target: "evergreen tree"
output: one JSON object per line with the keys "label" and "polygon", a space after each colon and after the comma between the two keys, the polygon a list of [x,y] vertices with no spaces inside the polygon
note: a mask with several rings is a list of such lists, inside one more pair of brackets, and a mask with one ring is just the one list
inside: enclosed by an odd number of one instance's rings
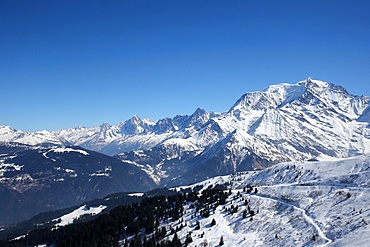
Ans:
{"label": "evergreen tree", "polygon": [[225,245],[224,244],[223,236],[221,236],[219,244],[221,246]]}
{"label": "evergreen tree", "polygon": [[171,243],[171,246],[175,247],[179,247],[183,246],[181,244],[180,238],[179,240],[177,233],[175,233]]}
{"label": "evergreen tree", "polygon": [[185,241],[185,246],[188,246],[191,242],[192,244],[193,240],[191,236],[191,233],[188,233],[188,234]]}
{"label": "evergreen tree", "polygon": [[200,230],[200,224],[198,220],[196,224],[195,230]]}
{"label": "evergreen tree", "polygon": [[211,227],[215,226],[216,224],[216,222],[214,218],[211,223]]}

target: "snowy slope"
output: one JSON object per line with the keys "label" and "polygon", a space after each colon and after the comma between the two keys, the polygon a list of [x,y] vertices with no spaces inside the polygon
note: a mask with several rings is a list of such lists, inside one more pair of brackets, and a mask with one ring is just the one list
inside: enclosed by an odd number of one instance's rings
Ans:
{"label": "snowy slope", "polygon": [[[247,171],[230,175],[214,177],[192,185],[174,187],[169,190],[187,194],[196,191],[199,197],[209,189],[217,188],[228,194],[225,203],[219,201],[207,202],[201,205],[198,200],[189,200],[183,203],[179,218],[173,221],[173,218],[161,217],[158,223],[158,229],[165,229],[166,235],[159,241],[174,240],[175,233],[183,244],[191,236],[191,242],[186,246],[220,246],[221,238],[224,246],[368,246],[370,239],[370,179],[370,156],[357,157],[327,161],[297,162],[287,162],[278,164],[260,171]],[[100,206],[87,208],[82,206],[54,220],[60,225],[69,224],[76,218],[87,213],[94,213],[99,214],[105,207],[103,202]],[[152,239],[153,234],[142,229],[138,236],[142,239]],[[126,240],[133,241],[135,236],[126,235],[120,237],[120,246],[124,246]],[[143,194],[132,194],[132,196],[143,196]],[[204,214],[206,208],[210,215]]]}
{"label": "snowy slope", "polygon": [[[172,227],[180,226],[180,222],[185,222],[185,227],[177,233],[183,243],[190,232],[193,240],[189,246],[202,246],[205,242],[210,246],[218,246],[222,235],[226,246],[367,246],[370,239],[369,234],[370,210],[369,206],[370,186],[369,178],[370,174],[370,157],[361,157],[342,160],[322,162],[287,162],[269,168],[263,171],[257,171],[239,173],[235,175],[216,177],[191,186],[195,188],[201,185],[205,188],[217,185],[227,184],[232,193],[228,198],[227,203],[211,210],[211,216],[204,218],[195,216],[195,211],[190,204],[184,209],[186,213],[180,221],[172,223]],[[254,215],[247,213],[243,219],[243,212],[249,208],[254,211]],[[231,206],[238,207],[237,212],[231,213],[227,211]],[[249,185],[254,186],[251,193],[245,190]],[[173,188],[178,191],[189,188],[189,186]],[[200,222],[201,228],[196,230],[196,221]],[[211,227],[210,223],[214,218],[217,224]],[[172,240],[173,235],[169,235],[167,239]]]}
{"label": "snowy slope", "polygon": [[71,212],[56,219],[52,220],[54,222],[58,222],[54,225],[58,227],[60,226],[64,226],[70,224],[72,224],[74,220],[76,220],[81,217],[88,214],[91,215],[95,215],[100,214],[103,210],[107,208],[107,206],[99,205],[101,206],[95,207],[89,207],[89,208],[85,205],[84,205],[79,208]]}

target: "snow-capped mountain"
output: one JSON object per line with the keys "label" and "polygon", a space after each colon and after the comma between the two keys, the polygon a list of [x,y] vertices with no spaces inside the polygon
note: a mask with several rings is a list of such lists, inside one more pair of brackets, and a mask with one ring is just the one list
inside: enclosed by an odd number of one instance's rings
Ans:
{"label": "snow-capped mountain", "polygon": [[12,142],[25,144],[30,145],[40,145],[45,146],[62,145],[66,143],[67,142],[63,142],[52,133],[48,131],[26,132],[18,130],[15,129],[9,126],[0,126],[0,142]]}
{"label": "snow-capped mountain", "polygon": [[[220,174],[226,174],[246,170],[263,169],[279,162],[293,160],[300,161],[316,159],[343,158],[370,154],[369,106],[370,102],[370,97],[350,95],[344,88],[330,83],[309,78],[296,84],[284,84],[274,85],[258,92],[246,93],[233,105],[229,111],[211,119],[198,129],[193,129],[180,140],[176,138],[168,139],[163,143],[151,149],[144,150],[137,156],[135,152],[120,154],[121,159],[133,161],[144,170],[163,183],[169,185],[184,184]],[[170,150],[180,150],[188,156],[168,154],[168,147],[163,145],[171,141],[177,145],[172,145]]]}
{"label": "snow-capped mountain", "polygon": [[101,126],[89,128],[79,127],[72,129],[51,132],[53,135],[62,142],[67,141],[75,145],[103,153],[109,155],[115,155],[119,153],[136,150],[146,150],[164,142],[169,139],[176,138],[184,138],[192,130],[200,127],[210,119],[219,115],[219,114],[211,112],[207,112],[201,109],[197,109],[192,115],[180,115],[170,118],[161,119],[156,122],[153,122],[147,118],[143,119],[137,116],[113,126],[107,123],[102,124]]}
{"label": "snow-capped mountain", "polygon": [[[73,221],[86,214],[99,214],[108,206],[109,200],[101,200],[93,206],[84,205],[76,207],[52,220],[47,221],[55,226],[49,230],[42,230],[28,234],[24,231],[21,236],[10,242],[12,245],[16,240],[20,245],[53,244],[63,244],[68,239],[70,246],[84,241],[87,246],[95,242],[109,241],[109,245],[120,246],[132,245],[143,246],[147,243],[161,244],[165,246],[329,246],[368,246],[369,241],[370,221],[369,199],[370,195],[370,157],[362,157],[342,159],[330,161],[290,162],[281,163],[263,170],[243,172],[225,176],[219,176],[191,185],[170,188],[170,191],[179,193],[168,197],[140,194],[131,194],[135,198],[143,196],[142,201],[138,204],[116,208],[100,218],[85,224],[71,225]],[[131,220],[122,220],[127,218],[126,211],[139,213],[131,216]],[[69,223],[70,228],[56,229]],[[90,231],[91,237],[85,237]],[[172,245],[175,241],[181,244]]]}
{"label": "snow-capped mountain", "polygon": [[50,143],[62,145],[70,144],[111,155],[118,155],[123,160],[139,167],[150,175],[158,184],[167,185],[184,184],[201,180],[207,177],[245,170],[263,169],[279,162],[292,160],[301,161],[314,159],[343,158],[370,154],[370,97],[350,95],[343,87],[327,82],[309,78],[294,84],[285,83],[271,86],[261,91],[246,93],[225,113],[214,113],[198,109],[191,115],[177,116],[152,122],[148,119],[141,119],[137,116],[116,125],[105,124],[91,128],[79,127],[72,129],[50,132],[23,133],[4,126],[0,128],[0,140],[31,144]]}

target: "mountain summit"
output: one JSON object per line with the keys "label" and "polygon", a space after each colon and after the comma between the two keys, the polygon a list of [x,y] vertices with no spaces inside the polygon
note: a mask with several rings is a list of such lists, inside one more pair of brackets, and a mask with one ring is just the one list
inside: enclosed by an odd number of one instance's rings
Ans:
{"label": "mountain summit", "polygon": [[30,144],[65,145],[70,144],[111,155],[117,155],[120,159],[135,165],[147,173],[158,185],[167,185],[184,184],[201,180],[207,177],[245,170],[262,169],[282,161],[302,161],[316,159],[318,160],[366,155],[370,154],[370,130],[369,125],[370,97],[350,95],[343,87],[327,82],[308,78],[295,84],[284,83],[270,86],[260,91],[244,94],[226,113],[216,113],[198,109],[191,115],[180,115],[155,122],[136,116],[117,125],[104,124],[98,127],[86,128],[82,127],[52,132],[38,132],[32,133],[15,130],[7,126],[0,127],[0,140]]}

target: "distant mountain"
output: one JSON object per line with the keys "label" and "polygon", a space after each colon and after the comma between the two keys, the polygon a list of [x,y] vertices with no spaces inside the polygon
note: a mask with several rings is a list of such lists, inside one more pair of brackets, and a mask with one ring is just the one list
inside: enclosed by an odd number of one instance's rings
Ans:
{"label": "distant mountain", "polygon": [[0,226],[28,219],[34,215],[49,210],[54,210],[72,206],[96,198],[101,198],[111,193],[127,191],[146,191],[157,186],[143,171],[132,165],[102,154],[77,147],[49,147],[33,146],[16,143],[2,143],[0,147],[0,202]]}
{"label": "distant mountain", "polygon": [[192,115],[177,116],[152,122],[148,119],[141,119],[137,116],[116,125],[105,124],[91,128],[79,127],[72,129],[50,132],[25,133],[6,126],[0,127],[0,140],[31,144],[56,145],[77,145],[87,149],[118,157],[122,160],[138,167],[144,171],[159,185],[172,185],[193,183],[209,177],[247,170],[263,169],[279,162],[288,161],[320,160],[330,158],[343,158],[370,154],[370,96],[352,96],[343,87],[327,82],[309,78],[294,84],[285,83],[271,86],[261,91],[246,93],[225,113],[212,113],[198,108]]}
{"label": "distant mountain", "polygon": [[109,212],[101,212],[101,216],[89,222],[72,224],[73,219],[77,219],[84,215],[107,207],[114,196],[72,209],[49,219],[50,228],[20,233],[15,240],[0,242],[5,246],[35,246],[39,244],[63,246],[92,246],[99,242],[107,246],[151,246],[222,246],[369,246],[370,214],[369,208],[370,198],[370,157],[358,157],[323,162],[288,162],[275,165],[264,170],[238,173],[231,175],[214,177],[193,185],[170,188],[171,194],[152,193],[141,197],[140,203],[115,207]]}
{"label": "distant mountain", "polygon": [[121,153],[119,157],[128,162],[132,162],[144,170],[160,183],[169,185],[184,184],[219,175],[227,174],[245,170],[263,169],[279,162],[292,160],[301,161],[314,159],[323,160],[330,158],[343,158],[370,154],[370,130],[369,126],[370,96],[355,96],[350,94],[342,87],[326,82],[310,79],[295,84],[282,84],[270,86],[262,91],[244,94],[227,112],[210,119],[199,128],[189,130],[185,136],[168,139],[150,149]]}

